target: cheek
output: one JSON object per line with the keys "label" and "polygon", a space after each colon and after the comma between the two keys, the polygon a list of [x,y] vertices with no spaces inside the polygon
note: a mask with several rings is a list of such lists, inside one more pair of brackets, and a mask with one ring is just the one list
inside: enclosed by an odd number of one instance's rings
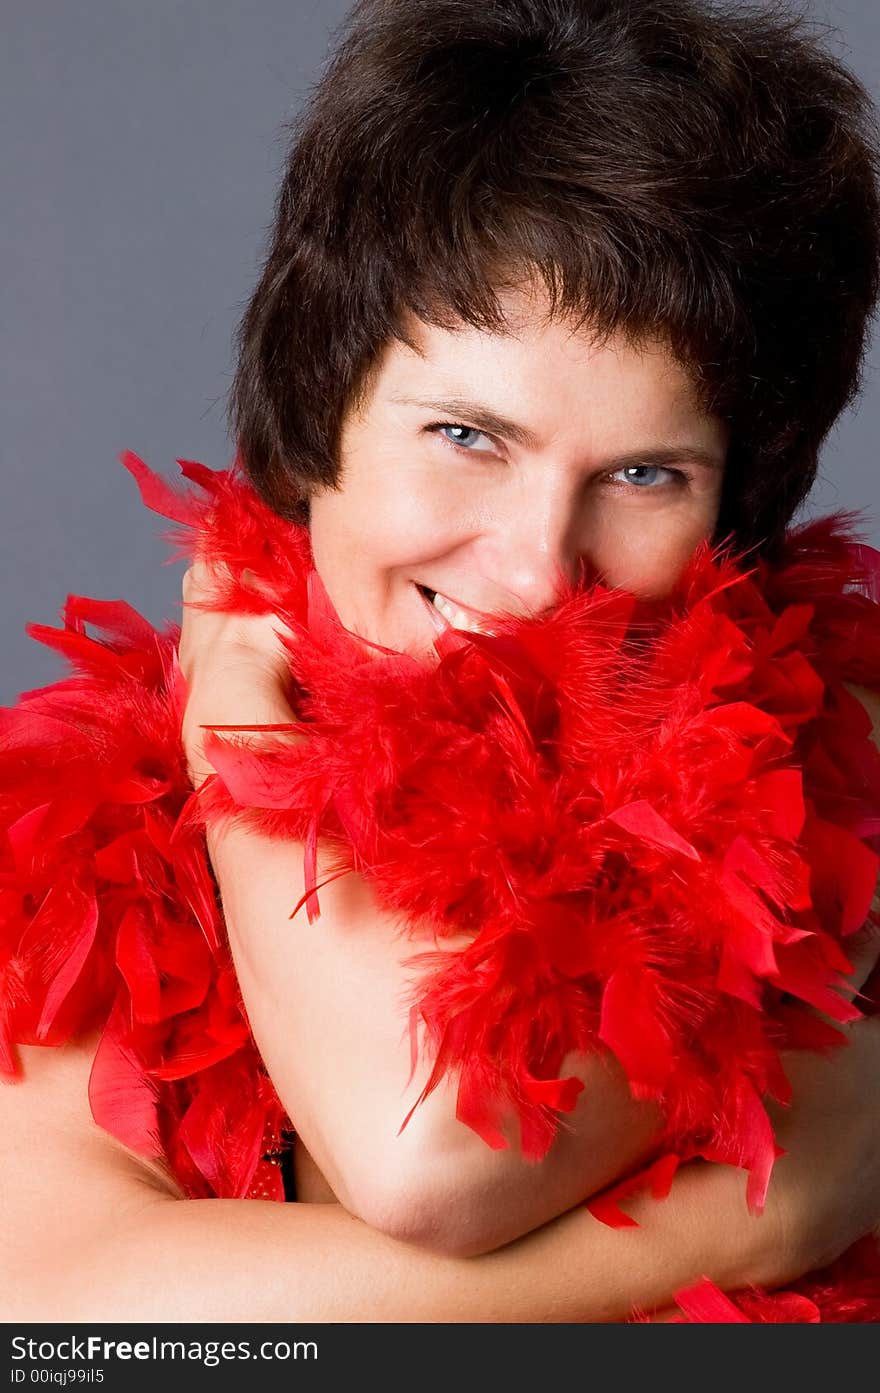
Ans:
{"label": "cheek", "polygon": [[591,538],[588,554],[592,563],[612,587],[625,589],[643,597],[658,597],[671,591],[699,543],[712,537],[715,525],[713,508],[700,507],[692,510],[674,509],[667,515],[640,516],[638,509],[621,508],[613,518],[603,519]]}
{"label": "cheek", "polygon": [[426,486],[426,480],[414,480],[402,467],[395,471],[387,459],[388,469],[350,471],[340,491],[322,493],[312,499],[310,530],[315,567],[344,626],[365,638],[404,651],[429,651],[434,632],[425,619],[411,581],[428,576],[437,557],[452,547],[448,501],[441,490]]}
{"label": "cheek", "polygon": [[351,450],[340,490],[321,494],[313,500],[311,526],[315,559],[320,572],[322,557],[346,570],[353,566],[374,572],[412,564],[431,557],[445,544],[459,514],[442,470],[436,468],[418,445],[405,448],[399,445],[379,451],[363,448]]}
{"label": "cheek", "polygon": [[316,567],[328,589],[356,588],[358,593],[374,597],[389,593],[404,579],[415,576],[436,557],[447,535],[427,510],[413,506],[403,499],[398,503],[390,500],[382,506],[375,506],[352,517],[347,511],[328,509],[313,515],[311,527],[312,550]]}

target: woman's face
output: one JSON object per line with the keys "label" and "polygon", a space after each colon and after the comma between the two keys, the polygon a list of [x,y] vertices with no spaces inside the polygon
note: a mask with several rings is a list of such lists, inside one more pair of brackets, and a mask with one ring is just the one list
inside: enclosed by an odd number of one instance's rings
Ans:
{"label": "woman's face", "polygon": [[702,412],[686,372],[660,342],[631,346],[620,336],[599,347],[586,332],[548,318],[540,296],[510,291],[503,299],[511,331],[499,334],[462,326],[451,331],[413,320],[407,325],[418,351],[395,340],[383,351],[363,404],[345,420],[341,438],[341,484],[337,490],[321,490],[312,496],[310,531],[316,568],[345,627],[393,649],[428,654],[439,626],[491,628],[487,614],[533,614],[552,604],[562,577],[576,578],[586,557],[610,585],[653,596],[669,589],[700,540],[712,537],[719,511],[727,435],[723,422]]}

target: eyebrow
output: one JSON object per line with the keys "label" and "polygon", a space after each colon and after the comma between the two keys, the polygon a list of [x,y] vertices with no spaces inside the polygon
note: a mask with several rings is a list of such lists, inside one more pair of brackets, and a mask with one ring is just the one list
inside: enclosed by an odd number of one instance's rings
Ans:
{"label": "eyebrow", "polygon": [[[415,399],[391,397],[396,404],[417,407],[449,417],[454,422],[462,418],[480,430],[512,441],[525,448],[536,449],[539,443],[537,436],[526,427],[489,409],[477,402],[457,397],[442,399]],[[602,462],[603,466],[617,469],[645,465],[663,466],[684,463],[715,469],[723,468],[724,458],[713,451],[689,444],[656,446],[632,450]]]}

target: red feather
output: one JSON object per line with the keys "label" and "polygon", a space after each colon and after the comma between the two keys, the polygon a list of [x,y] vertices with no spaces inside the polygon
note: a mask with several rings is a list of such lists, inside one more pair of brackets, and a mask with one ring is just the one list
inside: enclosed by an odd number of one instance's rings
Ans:
{"label": "red feather", "polygon": [[[786,1095],[782,1048],[832,1049],[843,1038],[810,1008],[845,1023],[860,1014],[843,993],[844,940],[870,918],[880,833],[880,763],[863,710],[842,684],[880,689],[880,568],[874,553],[853,541],[847,519],[825,519],[794,532],[774,566],[699,547],[672,597],[647,601],[585,581],[539,619],[493,621],[494,634],[443,634],[430,662],[366,643],[343,629],[313,568],[307,532],[272,514],[245,483],[239,465],[219,475],[182,461],[193,489],[183,498],[130,455],[125,458],[147,504],[179,525],[169,537],[184,555],[210,557],[214,584],[207,608],[274,615],[297,636],[287,647],[296,724],[264,731],[257,750],[216,729],[207,742],[218,772],[192,797],[179,737],[185,690],[176,661],[177,629],[158,633],[123,602],[68,598],[62,628],[31,631],[67,656],[75,672],[0,715],[0,1068],[15,1072],[14,1042],[60,1043],[86,1028],[104,1027],[91,1088],[96,1118],[129,1145],[161,1151],[189,1195],[276,1194],[260,1158],[285,1120],[250,1037],[226,943],[200,824],[229,816],[305,844],[306,910],[318,915],[317,844],[331,837],[339,851],[332,876],[356,870],[426,949],[410,1019],[432,1062],[422,1099],[450,1075],[458,1080],[457,1116],[492,1146],[505,1146],[512,1117],[527,1157],[545,1156],[581,1088],[563,1063],[570,1052],[613,1051],[637,1095],[655,1099],[664,1114],[663,1154],[704,1157],[748,1168],[750,1205],[760,1208],[776,1152],[764,1099]],[[809,1319],[833,1305],[802,1288],[766,1307],[754,1296],[718,1301],[708,1288],[685,1298],[689,1319]],[[861,1264],[859,1292],[846,1307],[844,1268],[829,1280],[833,1299],[858,1320],[873,1300]],[[467,948],[442,952],[444,935],[470,933]],[[614,1218],[613,1191],[597,1207]]]}

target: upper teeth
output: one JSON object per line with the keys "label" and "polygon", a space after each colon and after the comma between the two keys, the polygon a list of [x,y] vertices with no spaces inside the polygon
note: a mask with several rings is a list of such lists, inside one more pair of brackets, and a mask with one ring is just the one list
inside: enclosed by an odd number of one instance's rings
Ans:
{"label": "upper teeth", "polygon": [[432,603],[452,627],[461,630],[476,632],[485,632],[476,617],[463,610],[440,593],[435,593]]}

